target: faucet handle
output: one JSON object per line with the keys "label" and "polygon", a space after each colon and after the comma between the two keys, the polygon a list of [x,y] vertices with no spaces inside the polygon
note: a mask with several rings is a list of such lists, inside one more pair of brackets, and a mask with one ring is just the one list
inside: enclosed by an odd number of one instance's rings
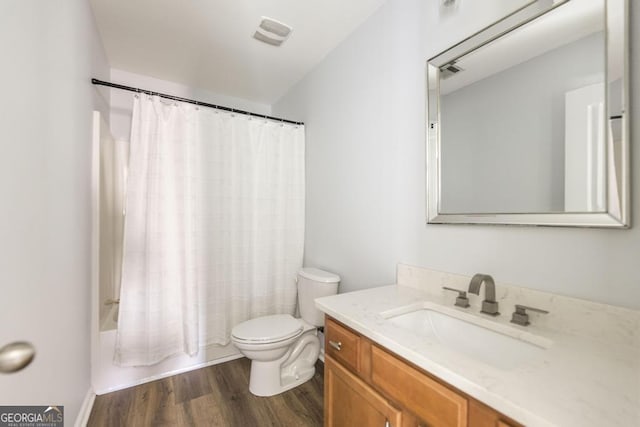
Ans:
{"label": "faucet handle", "polygon": [[511,323],[514,323],[522,326],[526,326],[530,324],[529,320],[529,316],[526,311],[530,311],[548,315],[549,311],[532,307],[516,304],[515,307],[515,311],[512,315]]}
{"label": "faucet handle", "polygon": [[456,301],[454,305],[463,308],[467,308],[470,306],[466,291],[459,290],[454,288],[443,286],[442,289],[450,291],[457,292],[458,294]]}

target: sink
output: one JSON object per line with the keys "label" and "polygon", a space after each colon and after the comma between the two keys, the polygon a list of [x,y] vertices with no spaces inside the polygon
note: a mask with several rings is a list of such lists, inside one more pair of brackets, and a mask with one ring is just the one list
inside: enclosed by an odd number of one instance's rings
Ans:
{"label": "sink", "polygon": [[543,337],[503,324],[466,313],[429,303],[423,303],[418,306],[413,306],[403,309],[397,309],[381,314],[387,321],[420,337],[429,339],[466,356],[503,370],[509,370],[529,362],[542,359],[546,351],[551,346],[551,341]]}

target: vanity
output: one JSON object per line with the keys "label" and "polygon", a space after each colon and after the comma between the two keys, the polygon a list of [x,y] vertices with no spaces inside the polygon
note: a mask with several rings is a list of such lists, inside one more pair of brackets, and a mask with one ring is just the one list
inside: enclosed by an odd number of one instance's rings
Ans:
{"label": "vanity", "polygon": [[342,425],[395,426],[422,426],[481,427],[485,426],[516,427],[521,425],[433,376],[426,371],[396,355],[328,316],[326,322],[326,339],[329,346],[325,355],[325,425],[333,427]]}
{"label": "vanity", "polygon": [[[500,427],[532,426],[628,427],[640,425],[640,312],[541,292],[500,283],[495,286],[501,314],[495,317],[480,314],[482,296],[469,295],[471,307],[455,307],[456,296],[441,287],[466,288],[471,278],[403,265],[398,265],[398,284],[317,299],[316,306],[326,313],[325,336],[325,426],[405,426]],[[549,310],[549,314],[531,313],[528,327],[510,323],[516,303],[524,303]]]}

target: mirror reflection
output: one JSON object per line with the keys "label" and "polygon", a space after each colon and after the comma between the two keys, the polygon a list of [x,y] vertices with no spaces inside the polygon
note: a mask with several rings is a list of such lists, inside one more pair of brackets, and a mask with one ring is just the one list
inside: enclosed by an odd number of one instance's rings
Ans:
{"label": "mirror reflection", "polygon": [[429,185],[430,191],[438,191],[438,214],[538,214],[561,213],[606,213],[620,218],[622,209],[623,155],[621,124],[623,87],[623,57],[615,58],[622,51],[607,49],[617,36],[612,32],[607,40],[605,0],[573,0],[556,6],[542,15],[498,37],[490,37],[474,46],[458,45],[429,61],[429,102],[430,140],[436,128],[438,137],[438,186]]}

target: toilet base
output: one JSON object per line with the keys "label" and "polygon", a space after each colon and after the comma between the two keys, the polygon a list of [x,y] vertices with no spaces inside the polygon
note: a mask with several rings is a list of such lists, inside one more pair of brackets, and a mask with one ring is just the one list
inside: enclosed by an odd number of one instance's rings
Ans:
{"label": "toilet base", "polygon": [[312,378],[315,373],[315,365],[319,355],[319,341],[314,329],[300,337],[284,356],[276,360],[268,361],[252,360],[249,385],[250,392],[255,395],[264,397],[271,396],[284,392],[300,385]]}
{"label": "toilet base", "polygon": [[311,379],[315,373],[315,365],[308,369],[295,375],[280,375],[280,369],[276,365],[276,369],[260,366],[261,364],[274,362],[262,362],[252,361],[251,365],[251,369],[249,387],[250,392],[256,396],[265,397],[273,396],[282,393],[298,386]]}

